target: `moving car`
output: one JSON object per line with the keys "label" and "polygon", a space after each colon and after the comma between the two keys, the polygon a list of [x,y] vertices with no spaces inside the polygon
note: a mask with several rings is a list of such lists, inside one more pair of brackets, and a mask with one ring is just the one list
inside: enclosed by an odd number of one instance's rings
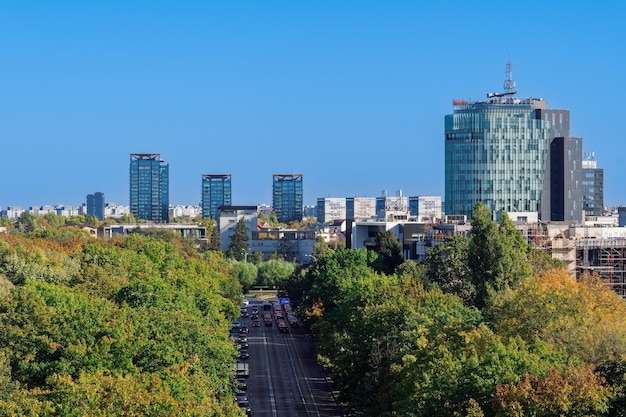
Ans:
{"label": "moving car", "polygon": [[244,349],[240,350],[238,357],[240,359],[249,359],[250,356],[248,350]]}
{"label": "moving car", "polygon": [[260,327],[260,321],[258,320],[254,320],[252,324],[253,327]]}

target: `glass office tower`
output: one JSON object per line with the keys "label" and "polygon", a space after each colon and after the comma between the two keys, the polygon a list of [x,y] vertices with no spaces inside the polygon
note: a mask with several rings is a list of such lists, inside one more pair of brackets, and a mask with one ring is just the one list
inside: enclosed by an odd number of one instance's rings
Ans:
{"label": "glass office tower", "polygon": [[555,131],[559,126],[552,122],[551,115],[560,113],[551,112],[549,117],[542,117],[541,110],[547,107],[542,99],[518,99],[510,97],[497,98],[484,102],[469,102],[454,100],[453,113],[445,117],[445,213],[451,215],[467,215],[471,220],[473,205],[480,200],[494,213],[504,210],[508,212],[522,212],[529,211],[542,213],[543,205],[549,205],[546,180],[550,142],[557,133],[570,133]]}
{"label": "glass office tower", "polygon": [[160,159],[160,154],[130,154],[130,208],[131,212],[136,218],[160,223],[164,223],[168,222],[169,216],[168,212],[169,208],[169,165]]}
{"label": "glass office tower", "polygon": [[273,177],[273,209],[279,222],[287,223],[296,220],[302,220],[303,214],[303,178],[302,174],[275,174]]}
{"label": "glass office tower", "polygon": [[602,216],[604,210],[603,187],[603,169],[597,167],[597,161],[593,159],[593,156],[587,155],[583,162],[583,178],[582,182],[583,190],[583,208],[587,216]]}
{"label": "glass office tower", "polygon": [[204,174],[202,177],[202,193],[201,197],[202,215],[203,218],[211,218],[217,221],[218,215],[218,210],[220,206],[231,206],[232,204],[231,198],[232,194],[231,189],[231,175],[229,174],[222,175],[210,174]]}
{"label": "glass office tower", "polygon": [[104,194],[100,192],[95,192],[97,193],[87,195],[87,214],[96,217],[101,221],[103,221],[105,217],[105,201]]}

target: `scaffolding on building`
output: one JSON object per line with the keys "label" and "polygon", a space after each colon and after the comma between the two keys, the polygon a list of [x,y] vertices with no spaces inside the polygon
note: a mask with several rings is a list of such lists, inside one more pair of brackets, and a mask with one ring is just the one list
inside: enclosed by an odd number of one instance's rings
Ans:
{"label": "scaffolding on building", "polygon": [[584,273],[595,273],[610,287],[623,298],[626,298],[626,239],[622,238],[612,238],[608,239],[582,239],[576,242],[576,255],[577,261],[576,275],[579,279]]}

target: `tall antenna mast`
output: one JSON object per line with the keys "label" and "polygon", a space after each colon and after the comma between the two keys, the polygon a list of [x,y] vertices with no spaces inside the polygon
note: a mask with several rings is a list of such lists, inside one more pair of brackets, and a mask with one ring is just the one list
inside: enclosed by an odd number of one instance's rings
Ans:
{"label": "tall antenna mast", "polygon": [[512,78],[512,65],[510,61],[506,64],[506,78],[504,84],[505,93],[487,93],[487,98],[492,98],[496,97],[497,98],[509,96],[512,96],[518,92],[515,89],[515,82]]}
{"label": "tall antenna mast", "polygon": [[506,78],[504,84],[504,88],[506,92],[507,95],[513,95],[517,93],[515,89],[515,82],[512,77],[512,63],[509,61],[506,65]]}

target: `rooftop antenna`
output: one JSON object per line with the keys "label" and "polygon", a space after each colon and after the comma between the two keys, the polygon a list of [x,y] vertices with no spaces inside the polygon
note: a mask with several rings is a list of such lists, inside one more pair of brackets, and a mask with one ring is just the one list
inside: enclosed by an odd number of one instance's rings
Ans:
{"label": "rooftop antenna", "polygon": [[514,96],[517,92],[515,89],[515,82],[512,78],[512,65],[510,61],[506,64],[506,78],[504,84],[505,93],[487,93],[487,97],[490,98],[496,97],[497,98],[508,96]]}
{"label": "rooftop antenna", "polygon": [[513,95],[517,93],[517,91],[515,91],[515,82],[512,77],[512,63],[509,61],[506,66],[506,78],[504,84],[504,88],[506,92],[506,94],[511,95]]}

